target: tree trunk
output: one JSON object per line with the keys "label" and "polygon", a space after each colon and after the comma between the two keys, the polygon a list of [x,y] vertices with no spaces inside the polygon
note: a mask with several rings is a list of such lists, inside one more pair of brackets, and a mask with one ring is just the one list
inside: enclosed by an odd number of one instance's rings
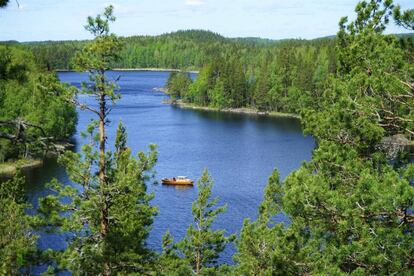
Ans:
{"label": "tree trunk", "polygon": [[[99,176],[101,192],[102,199],[101,212],[101,227],[100,232],[102,237],[105,238],[108,233],[109,229],[109,219],[108,221],[109,214],[107,198],[106,189],[106,173],[105,162],[106,164],[105,156],[106,152],[105,151],[106,136],[105,132],[106,110],[106,97],[105,93],[104,88],[100,88],[100,99],[99,103],[100,107],[99,116]],[[103,265],[103,275],[107,276],[111,274],[109,264],[105,261]],[[100,78],[102,82],[100,85],[104,86],[105,81],[103,73]]]}
{"label": "tree trunk", "polygon": [[196,275],[200,275],[200,264],[201,260],[200,251],[197,251],[196,256]]}
{"label": "tree trunk", "polygon": [[99,148],[100,152],[99,165],[99,175],[101,190],[102,191],[103,203],[104,203],[101,210],[101,233],[104,237],[108,232],[108,225],[109,227],[108,218],[108,213],[106,201],[106,196],[105,187],[106,183],[105,158],[105,141],[106,143],[105,129],[106,109],[105,94],[102,93],[100,97],[100,110],[99,133]]}

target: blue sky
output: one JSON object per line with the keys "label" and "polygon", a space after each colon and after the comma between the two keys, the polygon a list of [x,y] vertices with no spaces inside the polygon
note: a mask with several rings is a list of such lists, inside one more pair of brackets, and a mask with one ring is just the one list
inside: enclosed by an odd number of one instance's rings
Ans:
{"label": "blue sky", "polygon": [[[288,38],[315,38],[335,34],[338,28],[338,21],[341,16],[353,16],[353,11],[358,0],[111,0],[18,0],[20,7],[16,4],[15,0],[11,0],[7,8],[0,10],[0,40],[14,40],[23,41],[85,39],[90,37],[83,27],[87,15],[95,15],[102,11],[104,7],[110,4],[114,4],[117,20],[111,29],[116,33],[123,36],[138,35],[154,35],[184,29],[204,29],[214,31],[228,37],[259,37],[275,39]],[[396,0],[404,8],[414,8],[414,0]],[[389,32],[405,32],[392,25]]]}

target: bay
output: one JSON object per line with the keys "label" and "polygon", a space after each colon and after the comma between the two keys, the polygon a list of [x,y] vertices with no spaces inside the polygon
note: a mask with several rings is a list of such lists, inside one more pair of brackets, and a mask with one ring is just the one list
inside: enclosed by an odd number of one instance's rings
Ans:
{"label": "bay", "polygon": [[[128,132],[128,145],[135,152],[147,150],[150,143],[157,144],[159,153],[156,178],[159,183],[161,178],[185,175],[193,179],[198,179],[204,168],[208,169],[214,181],[213,195],[219,197],[219,204],[228,204],[227,212],[219,216],[214,226],[226,230],[228,234],[240,232],[244,218],[256,219],[257,208],[262,200],[264,188],[268,178],[276,167],[283,178],[300,166],[302,162],[310,159],[315,142],[312,137],[303,135],[299,120],[292,118],[282,118],[182,109],[161,102],[168,97],[156,89],[164,86],[168,77],[169,72],[121,71],[111,71],[107,76],[114,79],[121,77],[118,83],[122,97],[113,107],[110,117],[111,121],[108,130],[108,145],[112,148],[118,122],[122,121]],[[192,223],[191,205],[197,196],[197,187],[189,188],[179,188],[149,183],[148,189],[155,194],[152,204],[158,207],[159,212],[154,222],[148,244],[152,248],[160,250],[162,237],[168,229],[177,242],[185,235],[187,227]],[[36,206],[38,198],[45,195],[49,192],[43,185],[54,178],[72,186],[63,168],[56,164],[56,160],[47,160],[43,167],[30,172],[27,188],[28,199]],[[66,241],[62,235],[52,234],[42,234],[38,244],[40,248],[63,249]],[[91,113],[79,110],[79,120],[76,133],[72,139],[78,152],[85,141],[79,136],[93,117]],[[62,82],[68,83],[79,87],[82,81],[88,81],[87,73],[60,72],[59,77]],[[221,262],[232,263],[232,256],[235,250],[231,245],[221,256]],[[82,95],[79,100],[93,104],[94,100]],[[287,221],[286,217],[279,215],[278,220]]]}

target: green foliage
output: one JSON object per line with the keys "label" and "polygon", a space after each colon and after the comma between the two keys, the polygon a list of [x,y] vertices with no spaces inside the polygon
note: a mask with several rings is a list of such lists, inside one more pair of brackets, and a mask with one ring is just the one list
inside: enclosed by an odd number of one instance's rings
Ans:
{"label": "green foliage", "polygon": [[[152,195],[147,194],[145,182],[152,176],[151,171],[158,157],[154,146],[150,146],[150,154],[138,153],[137,157],[132,157],[130,149],[126,147],[125,134],[121,124],[117,134],[118,139],[115,149],[116,154],[107,153],[106,165],[107,177],[105,185],[101,185],[94,164],[98,162],[99,154],[93,149],[93,145],[84,145],[81,153],[67,152],[60,160],[65,166],[72,182],[79,184],[79,188],[66,186],[55,181],[51,183],[51,189],[58,191],[58,195],[51,195],[41,200],[40,212],[63,233],[71,232],[68,247],[58,259],[61,267],[70,270],[74,273],[100,274],[104,263],[108,264],[112,273],[129,272],[137,272],[142,273],[151,271],[151,260],[154,256],[152,252],[146,248],[145,241],[148,235],[152,222],[152,218],[156,213],[156,208],[149,205]],[[109,233],[103,237],[100,232],[101,226],[100,213],[104,205],[108,207],[109,225]],[[61,212],[71,215],[60,216]]]}
{"label": "green foliage", "polygon": [[227,102],[225,96],[225,85],[223,81],[219,78],[217,78],[213,89],[208,91],[208,96],[210,100],[211,101],[210,106],[221,109],[226,107],[227,106]]}
{"label": "green foliage", "polygon": [[[252,39],[229,39],[210,32],[189,30],[153,37],[130,37],[122,39],[124,46],[119,52],[119,58],[111,62],[111,67],[126,68],[141,68],[145,67],[164,68],[199,69],[202,78],[187,88],[187,82],[181,79],[183,83],[174,88],[173,98],[180,97],[184,100],[199,105],[221,108],[254,107],[262,111],[275,111],[293,113],[299,113],[303,107],[316,107],[323,91],[329,75],[337,72],[338,57],[335,48],[336,39],[319,39],[308,41],[301,40],[267,41]],[[33,51],[38,60],[48,68],[61,68],[68,69],[73,66],[68,63],[61,63],[87,42],[81,41],[36,43],[26,46]],[[389,21],[391,10],[387,14],[375,13],[375,20],[379,21],[379,25],[374,27],[378,30],[382,30],[385,23]],[[412,58],[412,38],[400,38],[402,48],[407,49],[407,56]],[[362,28],[367,23],[365,18],[370,15],[363,5],[358,8],[362,10],[358,25],[352,29]],[[390,5],[390,9],[395,6]]]}
{"label": "green foliage", "polygon": [[[414,166],[408,149],[413,146],[414,128],[414,91],[413,40],[383,34],[392,16],[401,27],[412,29],[413,10],[403,11],[390,0],[362,1],[356,6],[356,20],[349,23],[346,18],[342,18],[336,40],[294,41],[279,42],[251,39],[227,39],[213,33],[200,31],[186,31],[155,37],[137,37],[121,39],[110,33],[109,24],[115,20],[112,7],[107,8],[104,14],[88,18],[86,29],[96,37],[90,42],[37,43],[27,46],[48,70],[61,66],[89,72],[92,85],[84,84],[80,93],[96,96],[100,109],[72,101],[81,108],[91,110],[99,118],[87,128],[91,143],[83,146],[82,153],[68,152],[59,159],[66,167],[73,186],[65,186],[54,180],[50,185],[55,193],[41,200],[39,212],[46,222],[46,231],[53,227],[70,237],[67,250],[52,254],[59,265],[75,274],[112,274],[211,275],[224,274],[247,275],[289,275],[294,274],[365,275],[412,274],[414,270],[414,215]],[[217,264],[218,256],[235,237],[213,227],[216,217],[225,210],[225,206],[217,207],[217,198],[211,199],[213,183],[206,169],[198,183],[198,197],[192,206],[193,221],[184,239],[175,244],[169,232],[163,237],[163,252],[158,256],[145,245],[157,209],[149,204],[153,196],[148,194],[146,183],[151,179],[157,158],[154,145],[147,154],[141,152],[134,158],[127,146],[126,129],[119,123],[114,153],[106,150],[106,128],[109,105],[119,99],[116,84],[105,79],[105,71],[113,67],[143,67],[202,68],[194,83],[186,73],[171,73],[167,86],[174,100],[180,98],[192,103],[220,108],[254,107],[261,111],[300,112],[305,131],[319,141],[311,159],[281,182],[277,170],[270,176],[257,221],[246,220],[236,243],[238,251],[234,257],[236,264],[233,268]],[[17,47],[0,46],[0,119],[24,118],[44,126],[48,134],[62,138],[69,136],[74,128],[74,111],[60,96],[75,96],[76,92],[60,85],[54,76],[39,72],[31,55]],[[22,180],[16,179],[0,185],[0,274],[18,274],[34,251],[35,237],[30,234],[32,220],[23,213],[27,206],[21,196]],[[1,142],[0,156],[18,155],[20,150],[9,142]],[[282,216],[288,217],[289,223],[277,223]],[[72,65],[67,61],[74,56]]]}
{"label": "green foliage", "polygon": [[[338,39],[339,73],[334,77],[330,77],[316,107],[309,106],[302,109],[302,117],[306,132],[313,135],[319,142],[311,161],[303,164],[301,168],[287,177],[280,185],[275,174],[270,180],[259,218],[255,223],[245,222],[238,245],[238,252],[235,257],[240,274],[270,275],[275,274],[342,274],[365,275],[413,274],[413,219],[412,211],[414,206],[413,167],[405,145],[412,143],[413,115],[413,65],[405,59],[404,53],[395,37],[383,34],[394,6],[391,1],[362,1],[356,8],[357,20],[348,24],[342,19]],[[274,225],[268,217],[274,218],[281,211],[291,220],[288,226]],[[397,154],[390,154],[390,150],[396,150]],[[401,140],[406,142],[398,145]]]}
{"label": "green foliage", "polygon": [[127,143],[126,145],[127,140],[127,136],[126,129],[123,125],[121,121],[118,125],[117,131],[116,133],[115,142],[116,154],[118,155],[123,151],[127,149]]}
{"label": "green foliage", "polygon": [[[51,74],[40,72],[34,63],[32,55],[28,52],[15,47],[3,46],[0,45],[0,121],[24,120],[37,127],[31,127],[23,131],[25,137],[20,137],[15,141],[0,140],[0,160],[5,160],[20,157],[23,155],[30,155],[37,156],[42,154],[43,148],[40,144],[38,137],[49,137],[54,141],[65,140],[74,133],[77,119],[75,108],[67,102],[66,96],[68,92],[68,88],[64,85],[60,83],[55,74]],[[19,131],[11,126],[1,125],[0,131],[12,135]],[[34,139],[27,139],[32,136]]]}
{"label": "green foliage", "polygon": [[[97,116],[98,120],[92,122],[83,136],[90,136],[90,143],[82,146],[82,153],[66,152],[59,160],[65,166],[70,179],[76,185],[68,187],[54,180],[49,186],[57,193],[41,199],[39,211],[47,222],[57,230],[69,236],[68,247],[54,258],[62,269],[67,269],[76,275],[82,274],[95,275],[126,274],[130,273],[147,274],[152,271],[155,256],[153,252],[147,248],[145,241],[148,236],[152,222],[157,210],[149,204],[153,196],[148,194],[146,184],[153,176],[152,170],[157,160],[156,146],[151,145],[149,154],[139,152],[135,158],[127,146],[126,128],[119,124],[115,142],[115,153],[106,150],[106,135],[105,128],[108,122],[109,104],[114,103],[121,96],[115,91],[116,85],[106,79],[105,72],[116,58],[121,45],[118,38],[109,32],[109,23],[115,20],[111,6],[105,10],[104,16],[89,17],[86,29],[95,35],[95,39],[75,56],[75,66],[80,70],[88,70],[92,84],[84,84],[80,93],[96,96],[99,109],[74,101],[80,108],[89,110]],[[99,133],[95,134],[98,126]]]}
{"label": "green foliage", "polygon": [[[120,68],[161,68],[184,69],[198,69],[211,62],[218,57],[227,57],[230,55],[237,57],[244,66],[255,66],[260,59],[268,52],[274,56],[280,48],[297,48],[330,46],[334,44],[333,39],[321,39],[308,41],[304,40],[264,40],[248,38],[226,38],[212,32],[199,30],[187,30],[155,36],[135,36],[122,38],[124,45],[119,54],[120,58],[116,61],[114,61],[111,67]],[[37,61],[44,68],[48,70],[57,69],[73,69],[73,64],[70,62],[77,51],[81,49],[88,41],[46,41],[44,42],[32,42],[22,46],[32,51]]]}
{"label": "green foliage", "polygon": [[196,103],[202,105],[208,105],[208,91],[211,86],[209,79],[212,70],[211,66],[207,66],[202,68],[196,80],[189,86],[188,91],[184,93],[184,99],[187,101]]}
{"label": "green foliage", "polygon": [[7,5],[9,1],[10,0],[0,0],[0,8],[7,6]]}
{"label": "green foliage", "polygon": [[25,209],[29,207],[24,198],[24,178],[16,176],[11,180],[0,183],[0,269],[0,274],[5,275],[16,275],[20,273],[22,269],[28,266],[33,255],[36,251],[36,242],[37,238],[33,233],[32,222],[33,224],[33,218],[25,214]]}
{"label": "green foliage", "polygon": [[168,92],[172,98],[174,100],[182,98],[188,90],[190,85],[192,84],[192,80],[189,74],[188,73],[180,72],[171,72],[169,77],[167,81],[167,86]]}
{"label": "green foliage", "polygon": [[409,9],[402,12],[401,9],[402,8],[398,5],[397,5],[394,10],[393,13],[394,18],[397,24],[409,30],[414,30],[414,9]]}
{"label": "green foliage", "polygon": [[241,64],[235,57],[230,56],[228,62],[223,61],[226,59],[219,58],[215,59],[214,62],[206,66],[201,70],[199,75],[193,84],[189,86],[189,90],[185,95],[185,100],[201,105],[206,105],[220,108],[235,107],[241,107],[245,105],[247,101],[247,84],[246,77]]}
{"label": "green foliage", "polygon": [[237,247],[237,251],[234,257],[236,264],[234,272],[238,275],[291,275],[304,274],[309,271],[303,265],[302,261],[306,255],[301,252],[303,245],[307,235],[303,230],[297,229],[292,225],[286,226],[282,223],[275,222],[276,217],[281,217],[280,213],[282,210],[283,187],[279,180],[279,173],[275,170],[269,179],[265,192],[264,200],[259,209],[259,218],[252,223],[249,219],[245,219],[240,236],[236,243]]}
{"label": "green foliage", "polygon": [[259,109],[260,110],[269,110],[270,100],[270,98],[268,94],[270,90],[270,84],[268,68],[268,64],[264,62],[258,73],[257,78],[254,85],[254,89],[252,93],[252,99],[253,105]]}
{"label": "green foliage", "polygon": [[163,236],[162,243],[162,252],[159,256],[157,262],[156,270],[159,275],[190,275],[194,273],[191,266],[189,265],[187,260],[181,256],[180,256],[177,248],[177,244],[174,244],[174,241],[169,231]]}
{"label": "green foliage", "polygon": [[192,211],[194,222],[187,230],[187,234],[182,241],[174,245],[174,243],[168,231],[163,239],[163,252],[160,259],[163,274],[170,275],[170,273],[181,275],[188,274],[188,270],[193,272],[190,274],[201,275],[212,275],[217,274],[220,270],[217,261],[221,252],[225,249],[226,245],[235,239],[234,234],[226,238],[224,230],[213,230],[212,225],[219,214],[225,212],[226,206],[216,207],[218,198],[211,199],[213,183],[206,169],[198,183],[199,192],[197,200],[193,202]]}
{"label": "green foliage", "polygon": [[203,67],[194,83],[190,85],[184,95],[183,99],[188,102],[204,106],[210,106],[221,109],[226,108],[252,107],[262,111],[273,111],[293,113],[299,113],[303,108],[316,106],[325,84],[328,76],[336,71],[336,56],[335,51],[331,50],[333,41],[319,42],[309,46],[289,44],[269,49],[264,49],[258,53],[254,63],[243,64],[243,58],[237,57],[241,54],[236,50],[223,57],[217,57]]}

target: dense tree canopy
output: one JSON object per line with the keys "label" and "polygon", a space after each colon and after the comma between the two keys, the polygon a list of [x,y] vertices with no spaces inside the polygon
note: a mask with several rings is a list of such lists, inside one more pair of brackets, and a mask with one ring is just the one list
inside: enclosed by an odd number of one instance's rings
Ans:
{"label": "dense tree canopy", "polygon": [[[343,17],[336,39],[278,42],[256,39],[227,39],[213,33],[198,31],[181,32],[155,37],[138,37],[122,39],[109,32],[109,24],[115,20],[110,6],[101,16],[89,17],[86,29],[95,36],[94,40],[81,42],[37,43],[26,46],[0,46],[0,111],[1,135],[13,137],[13,122],[25,120],[22,126],[35,126],[24,133],[24,137],[51,136],[63,139],[72,133],[74,126],[74,105],[92,112],[96,117],[84,135],[90,136],[90,143],[83,146],[81,153],[67,152],[60,159],[65,166],[73,185],[65,186],[54,180],[50,185],[54,193],[40,200],[39,217],[33,218],[24,213],[28,206],[22,196],[23,180],[18,178],[0,185],[0,273],[11,275],[21,273],[35,251],[36,238],[32,233],[34,220],[47,230],[57,229],[69,237],[67,248],[61,252],[53,252],[54,264],[75,274],[202,275],[408,275],[414,274],[414,165],[413,161],[414,135],[414,44],[411,38],[384,34],[392,20],[405,29],[413,29],[413,10],[404,10],[389,0],[363,0],[356,7],[356,19],[351,22]],[[198,184],[198,196],[192,207],[193,222],[182,240],[175,244],[169,232],[164,236],[162,254],[157,254],[147,247],[146,242],[157,209],[149,203],[153,196],[147,193],[147,184],[157,159],[155,147],[151,145],[149,154],[140,152],[135,158],[127,146],[126,129],[119,123],[113,152],[107,150],[106,129],[110,108],[119,98],[116,84],[106,78],[105,72],[114,66],[145,67],[202,68],[195,82],[185,73],[172,73],[167,85],[172,96],[192,103],[220,108],[251,107],[262,110],[300,113],[305,132],[315,137],[318,143],[311,159],[282,181],[276,169],[270,177],[257,219],[245,221],[237,241],[234,267],[217,263],[220,254],[234,238],[213,227],[215,218],[226,209],[216,206],[217,199],[211,199],[213,184],[208,172],[204,172]],[[70,89],[58,83],[55,75],[42,72],[37,68],[39,64],[48,70],[61,66],[89,72],[90,82],[80,90]],[[22,148],[10,146],[14,139],[5,139],[0,152],[7,158],[15,148],[20,155]],[[97,100],[98,108],[80,103],[77,93],[93,96]],[[35,150],[22,143],[25,152]],[[277,223],[282,215],[288,223]]]}
{"label": "dense tree canopy", "polygon": [[10,0],[0,0],[0,8],[7,6],[7,5],[9,1]]}
{"label": "dense tree canopy", "polygon": [[180,72],[171,72],[169,77],[167,81],[168,94],[170,95],[173,100],[183,97],[185,92],[187,92],[189,87],[192,82],[192,80],[188,73]]}
{"label": "dense tree canopy", "polygon": [[[335,73],[337,66],[337,58],[333,40],[324,40],[323,42],[310,45],[304,43],[299,46],[290,43],[269,49],[265,49],[258,53],[254,62],[250,64],[244,63],[237,51],[225,56],[218,56],[202,67],[196,80],[190,85],[181,85],[180,94],[175,95],[190,103],[218,108],[232,108],[249,107],[263,111],[273,111],[293,113],[299,113],[304,107],[318,105],[320,93],[324,86],[329,74]],[[176,90],[177,82],[167,82],[168,90]]]}
{"label": "dense tree canopy", "polygon": [[[338,34],[338,49],[339,63],[338,74],[329,78],[329,82],[320,97],[317,109],[308,106],[301,111],[306,132],[312,134],[319,142],[311,160],[281,183],[274,177],[270,179],[266,194],[265,206],[273,206],[269,216],[274,216],[282,210],[289,218],[291,223],[286,227],[269,224],[268,214],[254,223],[246,222],[238,245],[239,249],[236,259],[240,271],[248,273],[265,274],[271,270],[279,274],[291,273],[300,274],[353,274],[358,275],[387,274],[410,274],[414,271],[413,252],[413,229],[414,167],[409,153],[412,146],[414,124],[413,109],[414,104],[413,65],[406,58],[395,36],[383,34],[394,8],[391,1],[361,1],[356,8],[357,20],[348,24],[346,18],[341,20],[341,28]],[[267,249],[258,256],[253,244],[265,244]],[[266,263],[262,256],[270,256]]]}
{"label": "dense tree canopy", "polygon": [[[122,39],[125,47],[120,51],[118,60],[113,62],[112,67],[119,68],[166,68],[190,70],[200,70],[201,74],[197,84],[192,85],[187,89],[187,82],[183,83],[179,93],[173,93],[173,96],[195,104],[223,108],[249,107],[262,111],[274,111],[292,113],[299,113],[302,108],[309,105],[315,106],[326,82],[328,75],[336,73],[339,60],[335,47],[338,38],[324,38],[312,40],[270,40],[254,38],[226,38],[212,32],[196,30],[190,30],[155,36],[143,36],[127,37]],[[83,47],[86,41],[62,41],[60,42],[38,42],[25,45],[35,56],[38,63],[47,70],[56,69],[70,69],[74,68],[70,61],[76,51]],[[393,9],[397,23],[410,29],[410,11],[402,11],[398,6]],[[402,47],[412,53],[414,42],[413,36],[401,36],[399,40]],[[208,83],[204,82],[208,77]]]}
{"label": "dense tree canopy", "polygon": [[[217,57],[221,56],[224,57],[232,55],[238,58],[244,66],[255,65],[260,58],[264,53],[268,52],[273,56],[278,48],[293,48],[331,46],[335,44],[334,39],[329,38],[312,40],[272,40],[249,38],[237,39],[224,37],[212,32],[199,30],[187,30],[155,36],[135,36],[122,38],[124,46],[120,53],[120,59],[112,64],[112,67],[119,68],[161,68],[184,69],[197,69],[211,62]],[[73,69],[73,64],[71,61],[76,52],[82,48],[88,41],[45,41],[21,44],[33,53],[36,59],[45,69]]]}
{"label": "dense tree canopy", "polygon": [[31,53],[15,47],[0,45],[0,161],[21,156],[36,156],[43,152],[46,146],[42,144],[66,139],[74,133],[77,118],[74,107],[68,103],[65,97],[67,87],[59,82],[55,74],[40,71],[34,61]]}
{"label": "dense tree canopy", "polygon": [[0,188],[0,270],[0,274],[5,275],[16,275],[20,273],[21,269],[30,265],[29,261],[36,251],[36,242],[37,238],[34,234],[32,226],[34,219],[25,213],[25,209],[29,207],[25,200],[24,191],[24,177],[16,176],[11,180],[1,183]]}

